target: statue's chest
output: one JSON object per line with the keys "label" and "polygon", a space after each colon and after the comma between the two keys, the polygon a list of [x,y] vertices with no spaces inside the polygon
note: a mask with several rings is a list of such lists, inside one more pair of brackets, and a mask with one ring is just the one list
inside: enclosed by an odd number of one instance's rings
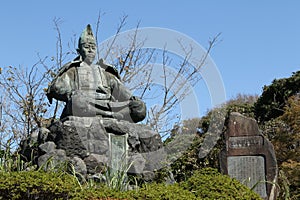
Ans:
{"label": "statue's chest", "polygon": [[100,87],[99,86],[105,85],[106,82],[103,75],[97,67],[93,67],[85,64],[86,63],[81,63],[80,67],[77,68],[78,81],[78,85],[80,90],[98,90],[96,89]]}

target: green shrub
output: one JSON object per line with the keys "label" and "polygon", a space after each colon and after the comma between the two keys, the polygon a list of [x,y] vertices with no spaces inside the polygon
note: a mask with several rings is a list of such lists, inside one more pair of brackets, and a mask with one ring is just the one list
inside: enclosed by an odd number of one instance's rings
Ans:
{"label": "green shrub", "polygon": [[178,182],[186,181],[189,177],[193,175],[194,171],[203,168],[208,167],[217,168],[219,167],[218,158],[222,145],[222,140],[218,140],[217,144],[213,147],[206,157],[199,159],[198,155],[199,153],[199,146],[201,146],[202,145],[205,134],[198,136],[194,138],[193,142],[189,148],[184,152],[182,156],[172,163],[171,164],[171,169],[175,180]]}
{"label": "green shrub", "polygon": [[87,188],[83,187],[83,189],[79,191],[74,191],[76,192],[72,193],[70,199],[75,200],[90,200],[107,199],[129,199],[127,198],[131,196],[127,193],[129,192],[125,192],[114,190],[105,185],[101,185],[103,184]]}
{"label": "green shrub", "polygon": [[75,178],[69,175],[61,173],[48,173],[36,171],[31,171],[27,172],[23,171],[21,172],[14,172],[6,173],[4,172],[0,173],[0,199],[6,200],[10,199],[15,200],[21,199],[24,200],[41,199],[45,200],[50,199],[69,199],[71,193],[75,192],[77,188],[79,191],[79,186],[76,182]]}
{"label": "green shrub", "polygon": [[220,174],[216,169],[210,168],[206,168],[196,171],[194,171],[193,176],[186,181],[180,184],[185,189],[191,191],[195,194],[198,199],[243,199],[247,200],[262,199],[258,195],[242,184],[238,181],[229,177],[230,176]]}
{"label": "green shrub", "polygon": [[186,199],[191,200],[196,199],[195,195],[191,192],[181,187],[177,184],[169,185],[151,183],[153,184],[146,185],[137,191],[138,192],[132,191],[131,194],[133,199],[150,200],[181,200]]}
{"label": "green shrub", "polygon": [[191,192],[182,188],[178,184],[168,185],[164,184],[150,183],[152,184],[147,184],[143,186],[137,190],[124,191],[120,191],[112,190],[106,186],[102,185],[101,187],[97,188],[90,188],[82,190],[80,193],[77,193],[71,198],[76,200],[89,199],[89,200],[93,199],[116,199],[139,200],[181,200],[186,199],[191,200],[196,199],[195,195]]}
{"label": "green shrub", "polygon": [[256,194],[248,188],[240,183],[236,180],[220,174],[216,169],[207,168],[205,169],[195,171],[193,175],[187,181],[170,185],[153,183],[144,185],[139,189],[127,191],[116,191],[102,184],[95,184],[92,188],[85,185],[79,186],[75,177],[62,173],[32,171],[30,172],[19,172],[1,173],[0,182],[0,198],[5,200],[10,199],[16,200],[20,199],[24,200],[39,199],[47,200],[48,199],[54,199],[93,200],[105,199],[150,200],[177,200],[187,199],[191,200],[196,199],[260,199],[257,194]]}
{"label": "green shrub", "polygon": [[153,184],[147,184],[137,190],[125,191],[120,191],[114,190],[103,184],[97,184],[92,187],[86,187],[86,185],[82,185],[82,190],[78,185],[74,177],[63,173],[54,173],[34,171],[28,172],[21,172],[1,173],[0,182],[0,199],[7,200],[7,199],[18,200],[26,200],[39,199],[48,200],[57,199],[89,200],[104,199],[141,199],[166,200],[170,199],[174,200],[189,199],[197,199],[193,193],[182,188],[177,184],[170,185],[151,183]]}
{"label": "green shrub", "polygon": [[264,86],[262,95],[260,96],[255,104],[255,114],[258,121],[261,122],[267,121],[271,119],[276,118],[280,116],[284,113],[284,108],[287,102],[288,98],[300,92],[300,71],[296,71],[298,72],[293,73],[291,77],[287,78],[277,79],[273,80],[272,84],[268,86]]}

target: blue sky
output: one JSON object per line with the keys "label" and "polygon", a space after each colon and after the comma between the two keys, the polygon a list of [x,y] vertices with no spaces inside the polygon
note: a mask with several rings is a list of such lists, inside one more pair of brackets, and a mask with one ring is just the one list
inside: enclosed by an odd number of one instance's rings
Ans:
{"label": "blue sky", "polygon": [[212,51],[211,56],[218,68],[222,77],[228,100],[239,93],[246,94],[261,94],[263,86],[270,84],[273,79],[287,77],[300,68],[300,1],[258,0],[246,1],[236,0],[218,1],[214,0],[206,1],[201,0],[181,1],[176,0],[170,1],[161,1],[157,0],[147,1],[130,0],[126,1],[117,1],[113,0],[107,1],[94,0],[88,1],[61,1],[56,0],[46,1],[23,1],[9,0],[1,3],[0,22],[1,31],[0,40],[2,45],[0,66],[32,66],[37,60],[37,52],[42,56],[51,56],[55,54],[56,33],[54,29],[53,18],[59,18],[63,21],[60,25],[63,39],[66,43],[75,34],[79,35],[83,29],[88,23],[95,25],[99,11],[103,12],[100,34],[100,40],[108,38],[114,34],[120,18],[125,14],[128,15],[126,29],[133,29],[139,20],[142,27],[159,27],[171,29],[182,33],[194,39],[204,47],[207,47],[208,40],[221,32],[220,41]]}

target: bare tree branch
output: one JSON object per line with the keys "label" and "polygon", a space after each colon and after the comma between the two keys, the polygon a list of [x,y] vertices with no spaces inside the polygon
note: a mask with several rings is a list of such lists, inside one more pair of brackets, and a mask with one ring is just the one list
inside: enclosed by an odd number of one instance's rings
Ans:
{"label": "bare tree branch", "polygon": [[124,15],[122,16],[124,17],[120,18],[120,22],[117,28],[117,30],[111,43],[110,43],[106,53],[103,57],[105,59],[106,59],[110,52],[110,51],[112,48],[116,40],[119,35],[119,34],[124,26],[126,25],[126,22],[128,15]]}

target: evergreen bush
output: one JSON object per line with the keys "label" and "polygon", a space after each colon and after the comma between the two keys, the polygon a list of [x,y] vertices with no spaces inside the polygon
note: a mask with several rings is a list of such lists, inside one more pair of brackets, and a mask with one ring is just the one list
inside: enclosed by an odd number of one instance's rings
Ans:
{"label": "evergreen bush", "polygon": [[9,199],[14,200],[24,200],[41,199],[45,200],[60,199],[69,199],[71,194],[75,192],[76,189],[80,189],[78,184],[76,184],[75,178],[71,176],[64,173],[48,173],[37,171],[23,171],[19,172],[0,172],[0,199],[7,200]]}
{"label": "evergreen bush", "polygon": [[97,184],[92,187],[89,187],[85,185],[78,185],[75,177],[62,173],[31,171],[1,173],[0,182],[0,199],[25,200],[39,199],[48,200],[58,199],[89,200],[111,199],[144,200],[178,200],[187,199],[191,200],[196,199],[260,199],[258,195],[245,186],[244,186],[236,180],[232,179],[217,172],[216,169],[209,168],[195,171],[193,176],[188,179],[187,181],[170,185],[159,183],[144,184],[140,189],[125,191],[120,191],[114,190],[103,184]]}
{"label": "evergreen bush", "polygon": [[194,171],[193,175],[186,181],[180,185],[185,189],[191,191],[195,194],[198,199],[237,199],[252,200],[261,199],[258,194],[257,194],[241,183],[235,179],[230,178],[229,176],[220,174],[216,169],[210,168],[205,168],[200,170]]}

